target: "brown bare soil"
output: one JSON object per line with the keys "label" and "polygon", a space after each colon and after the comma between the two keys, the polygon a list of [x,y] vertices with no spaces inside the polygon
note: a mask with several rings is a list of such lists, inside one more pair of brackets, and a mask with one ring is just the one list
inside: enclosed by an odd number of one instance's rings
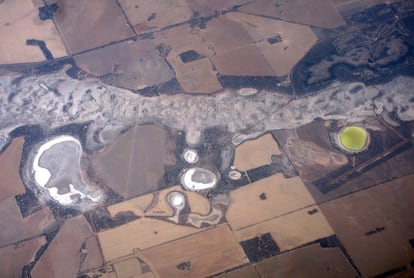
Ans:
{"label": "brown bare soil", "polygon": [[360,12],[371,7],[382,4],[391,4],[395,2],[401,2],[397,0],[332,0],[333,3],[338,11],[344,16],[345,16],[349,15],[353,13]]}
{"label": "brown bare soil", "polygon": [[149,40],[129,42],[121,43],[74,56],[79,67],[86,71],[94,74],[98,76],[113,74],[109,77],[105,78],[106,83],[124,88],[136,90],[160,84],[168,81],[174,78],[174,73]]}
{"label": "brown bare soil", "polygon": [[141,269],[139,261],[135,258],[125,260],[115,264],[114,265],[115,270],[118,278],[122,278],[135,277],[140,274],[142,273],[142,269]]}
{"label": "brown bare soil", "polygon": [[[247,31],[255,43],[257,47],[264,56],[277,76],[284,76],[289,74],[293,67],[317,41],[317,37],[309,27],[301,25],[278,20],[251,15],[243,13],[230,13],[226,16],[233,21],[240,22]],[[281,41],[274,43],[270,43],[271,39],[277,37]]]}
{"label": "brown bare soil", "polygon": [[[168,29],[162,30],[154,34],[154,45],[162,45],[165,47],[164,51],[165,51],[164,55],[169,59],[179,59],[178,55],[182,53],[190,50],[194,50],[202,56],[211,57],[209,56],[214,55],[214,50],[211,46],[211,43],[207,41],[202,37],[200,32],[196,32],[187,24]],[[180,73],[175,70],[178,75]]]}
{"label": "brown bare soil", "polygon": [[[211,62],[207,58],[214,54],[214,49],[210,42],[206,41],[201,35],[200,32],[194,32],[187,23],[184,25],[158,32],[154,36],[154,44],[158,45],[166,53],[163,53],[174,70],[176,74],[176,78],[186,93],[206,94],[216,92],[222,89],[222,87],[217,78],[217,74],[213,69]],[[188,62],[184,62],[179,55],[191,50],[199,54],[199,59]]]}
{"label": "brown bare soil", "polygon": [[158,189],[162,180],[165,166],[172,163],[171,157],[173,157],[171,144],[168,143],[168,132],[159,126],[151,125],[145,125],[132,128],[120,136],[114,143],[104,150],[94,155],[91,160],[97,178],[116,192],[126,198],[133,197],[154,191]]}
{"label": "brown bare soil", "polygon": [[156,276],[151,272],[145,272],[147,273],[140,274],[134,277],[135,278],[155,278]]}
{"label": "brown bare soil", "polygon": [[120,4],[124,10],[130,22],[134,27],[137,33],[140,33],[151,30],[158,30],[165,27],[189,20],[192,15],[192,11],[188,6],[187,1],[183,0],[120,0]]}
{"label": "brown bare soil", "polygon": [[235,152],[234,161],[233,163],[236,168],[241,171],[245,171],[265,165],[269,164],[273,161],[271,159],[272,155],[280,155],[280,151],[277,144],[273,138],[271,134],[266,134],[254,140],[245,141],[240,145],[236,147]]}
{"label": "brown bare soil", "polygon": [[234,232],[236,237],[239,242],[247,240],[263,234],[270,233],[277,244],[281,251],[289,250],[319,239],[333,235],[334,232],[324,216],[317,206],[313,206],[294,212],[251,226],[238,230]]}
{"label": "brown bare soil", "polygon": [[108,273],[103,273],[102,278],[118,278],[115,272],[110,272]]}
{"label": "brown bare soil", "polygon": [[277,277],[344,277],[357,277],[355,272],[340,249],[336,247],[332,248],[321,248],[318,243],[308,246],[262,261],[255,265],[262,278]]}
{"label": "brown bare soil", "polygon": [[135,34],[128,26],[127,22],[121,10],[118,6],[115,1],[109,0],[92,0],[88,1],[76,0],[59,0],[55,2],[60,7],[55,15],[55,21],[67,47],[71,54],[100,46],[108,43],[126,38]]}
{"label": "brown bare soil", "polygon": [[138,249],[142,250],[173,240],[202,231],[199,229],[186,226],[178,225],[161,220],[146,218],[142,218],[118,227],[98,233],[98,236],[105,260],[105,261],[109,261],[124,256],[128,255],[133,253],[134,249]]}
{"label": "brown bare soil", "polygon": [[410,174],[414,172],[414,148],[412,147],[407,150],[397,155],[375,167],[363,174],[354,178],[347,182],[337,190],[335,191],[336,195],[342,195],[348,192],[352,191],[356,191],[373,185],[380,184],[393,178],[397,177],[401,177]]}
{"label": "brown bare soil", "polygon": [[213,66],[208,58],[203,58],[192,62],[184,63],[178,58],[169,58],[168,60],[171,64],[176,72],[176,76],[180,84],[186,93],[190,93],[205,94],[216,92],[222,89],[221,85],[217,78],[216,74],[213,70]]}
{"label": "brown bare soil", "polygon": [[116,217],[116,214],[129,211],[133,213],[137,216],[144,216],[146,208],[148,208],[152,202],[155,196],[151,193],[141,196],[122,202],[107,207],[107,209],[112,217]]}
{"label": "brown bare soil", "polygon": [[158,276],[162,277],[203,277],[235,267],[246,262],[246,257],[240,246],[235,239],[228,225],[223,224],[203,232],[174,241],[155,247],[140,252],[139,257],[145,261]]}
{"label": "brown bare soil", "polygon": [[206,41],[210,42],[214,50],[214,56],[210,57],[213,63],[221,75],[229,75],[244,76],[248,75],[257,76],[273,76],[274,72],[266,60],[253,43],[251,37],[242,24],[231,20],[224,16],[220,18],[211,20],[205,30],[202,30],[201,35]]}
{"label": "brown bare soil", "polygon": [[80,266],[80,259],[82,244],[93,234],[90,226],[84,217],[81,215],[74,218],[68,219],[63,225],[55,236],[45,252],[37,262],[31,272],[31,276],[34,278],[53,277],[74,277],[78,273]]}
{"label": "brown bare soil", "polygon": [[2,248],[0,248],[0,277],[15,277],[17,278],[22,276],[22,270],[25,265],[30,263],[34,259],[36,254],[40,247],[46,243],[44,236],[28,240],[17,244]]}
{"label": "brown bare soil", "polygon": [[0,201],[6,199],[10,197],[24,193],[25,189],[19,175],[19,168],[22,152],[24,141],[24,137],[20,137],[14,139],[8,147],[0,156]]}
{"label": "brown bare soil", "polygon": [[327,128],[322,121],[316,121],[293,130],[281,130],[275,132],[275,137],[284,149],[295,167],[299,172],[303,180],[306,185],[313,183],[313,182],[346,165],[349,161],[348,157],[343,153],[338,150],[333,148]]}
{"label": "brown bare soil", "polygon": [[99,244],[96,236],[91,236],[86,240],[85,247],[87,251],[87,253],[85,258],[82,264],[81,263],[80,271],[85,271],[91,269],[97,268],[103,265],[103,259],[102,254],[100,250]]}
{"label": "brown bare soil", "polygon": [[25,218],[22,218],[19,208],[14,197],[11,197],[0,202],[0,210],[2,213],[2,217],[0,217],[0,246],[3,246],[40,235],[55,222],[54,218],[51,211],[48,207],[42,209]]}
{"label": "brown bare soil", "polygon": [[217,68],[221,75],[240,76],[273,76],[275,75],[267,60],[263,56],[255,45],[245,45],[227,52],[224,52],[216,55],[211,58],[213,63]]}
{"label": "brown bare soil", "polygon": [[202,16],[206,16],[213,15],[218,12],[231,9],[232,7],[245,4],[251,1],[249,0],[211,0],[207,2],[203,0],[187,0],[187,1],[193,12],[197,12],[198,13]]}
{"label": "brown bare soil", "polygon": [[[300,179],[297,177],[287,179],[281,174],[277,174],[258,181],[230,192],[230,204],[226,213],[226,218],[233,229],[235,230],[273,218],[315,204],[313,199]],[[260,195],[264,196],[266,198],[260,198]]]}
{"label": "brown bare soil", "polygon": [[181,186],[174,186],[167,189],[137,197],[123,202],[112,205],[107,208],[113,218],[117,214],[123,212],[131,211],[137,216],[170,216],[173,214],[173,210],[168,203],[167,198],[168,193],[175,191],[183,193],[187,198],[188,204],[192,212],[201,215],[207,215],[211,209],[208,199],[195,192],[190,192],[182,190]]}
{"label": "brown bare soil", "polygon": [[414,192],[414,175],[409,175],[386,183],[336,199],[319,206],[332,226],[337,235],[360,270],[363,276],[373,276],[403,265],[409,264],[414,256],[414,250],[408,241],[414,237],[414,218],[412,217]]}
{"label": "brown bare soil", "polygon": [[226,17],[228,16],[223,16],[216,19],[212,19],[212,20],[208,22],[207,28],[200,31],[203,39],[209,42],[214,48],[214,54],[219,54],[230,53],[241,47],[247,46],[252,44],[253,42],[247,31],[243,27],[242,25],[237,22],[231,20]]}
{"label": "brown bare soil", "polygon": [[283,19],[297,23],[325,28],[337,28],[346,24],[330,0],[306,0],[308,1],[300,0],[286,1],[280,0],[257,0],[241,8],[241,10],[249,13]]}
{"label": "brown bare soil", "polygon": [[249,265],[227,273],[222,274],[216,277],[223,278],[242,278],[240,277],[247,278],[257,278],[261,277],[258,274],[258,273],[253,265]]}
{"label": "brown bare soil", "polygon": [[35,38],[44,41],[54,58],[62,57],[68,55],[60,37],[51,20],[40,21],[38,8],[41,4],[37,1],[23,0],[17,0],[15,1],[5,1],[1,3],[0,16],[0,37],[7,38],[0,41],[0,64],[7,64],[22,63],[37,62],[46,60],[46,58],[38,46],[25,44],[27,40]]}

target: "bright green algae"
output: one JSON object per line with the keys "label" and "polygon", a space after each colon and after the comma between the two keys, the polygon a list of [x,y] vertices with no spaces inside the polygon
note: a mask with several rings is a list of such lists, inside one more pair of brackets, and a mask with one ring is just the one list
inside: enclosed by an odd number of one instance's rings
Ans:
{"label": "bright green algae", "polygon": [[368,132],[364,129],[360,127],[354,126],[350,126],[345,128],[340,132],[339,139],[341,144],[345,149],[350,151],[357,152],[362,151],[366,146],[368,142]]}

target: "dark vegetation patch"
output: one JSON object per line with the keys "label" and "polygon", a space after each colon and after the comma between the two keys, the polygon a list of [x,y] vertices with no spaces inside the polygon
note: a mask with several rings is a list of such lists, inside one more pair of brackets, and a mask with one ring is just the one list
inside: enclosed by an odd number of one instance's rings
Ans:
{"label": "dark vegetation patch", "polygon": [[[220,149],[225,146],[226,146],[231,143],[232,134],[230,133],[222,127],[218,126],[214,126],[216,127],[211,127],[204,129],[204,132],[202,136],[203,137],[203,141],[204,143],[208,143],[214,147],[218,149]],[[205,146],[204,148],[206,152],[210,152],[208,150],[208,146]]]}
{"label": "dark vegetation patch", "polygon": [[385,226],[381,227],[376,227],[376,228],[369,231],[365,233],[366,236],[370,236],[374,234],[376,234],[385,230]]}
{"label": "dark vegetation patch", "polygon": [[59,8],[59,6],[55,3],[52,4],[43,6],[38,8],[39,12],[39,18],[43,21],[50,19],[52,19],[54,15]]}
{"label": "dark vegetation patch", "polygon": [[176,268],[177,266],[177,270],[178,269],[182,271],[190,271],[191,269],[191,262],[189,261],[185,261],[187,262],[184,262],[177,264]]}
{"label": "dark vegetation patch", "polygon": [[228,191],[236,189],[249,184],[249,181],[247,175],[245,175],[242,171],[241,176],[242,177],[238,180],[233,180],[228,177],[229,171],[225,171],[222,176],[222,180],[225,184],[226,188],[228,188]]}
{"label": "dark vegetation patch", "polygon": [[401,20],[403,24],[404,24],[408,31],[410,31],[414,36],[414,13],[412,10],[411,13],[407,14],[402,14],[402,18]]}
{"label": "dark vegetation patch", "polygon": [[[330,173],[324,177],[314,182],[314,184],[319,190],[322,194],[326,194],[340,187],[348,181],[361,175],[399,154],[411,147],[411,144],[407,142],[407,143],[402,145],[378,159],[367,165],[363,167],[358,169],[358,171],[353,170],[354,168],[349,164],[346,165]],[[355,167],[358,167],[363,162],[357,163]]]}
{"label": "dark vegetation patch", "polygon": [[66,70],[66,74],[70,77],[74,79],[82,79],[93,76],[81,70],[76,64],[73,58],[64,57],[56,59],[48,60],[41,62],[25,64],[5,65],[0,65],[0,68],[3,68],[8,71],[20,73],[23,75],[13,80],[13,84],[18,84],[20,80],[28,76],[37,75],[44,75],[53,73],[62,69],[65,65],[70,65],[69,69]]}
{"label": "dark vegetation patch", "polygon": [[143,33],[136,36],[137,37],[133,39],[134,41],[138,40],[153,39],[154,39],[154,33],[152,32],[146,32],[148,33]]}
{"label": "dark vegetation patch", "polygon": [[363,89],[362,85],[358,85],[354,87],[349,91],[350,94],[354,94],[358,92]]}
{"label": "dark vegetation patch", "polygon": [[257,181],[275,174],[281,172],[281,168],[276,164],[275,164],[271,163],[273,164],[261,166],[257,168],[252,169],[247,171],[247,175],[249,176],[250,180],[252,183]]}
{"label": "dark vegetation patch", "polygon": [[124,200],[124,198],[113,190],[113,189],[108,186],[100,181],[96,178],[96,174],[90,162],[90,160],[86,160],[85,162],[86,166],[86,173],[88,177],[92,184],[94,184],[100,188],[104,190],[105,200],[103,206],[108,206],[113,204],[118,203]]}
{"label": "dark vegetation patch", "polygon": [[48,48],[47,48],[46,44],[43,40],[29,39],[26,41],[26,45],[34,46],[38,46],[47,60],[51,60],[55,58],[53,56],[52,54]]}
{"label": "dark vegetation patch", "polygon": [[202,17],[199,12],[195,11],[192,15],[190,19],[190,27],[193,28],[206,29],[208,21],[209,21],[214,17],[212,16]]}
{"label": "dark vegetation patch", "polygon": [[[402,74],[413,74],[414,62],[414,41],[412,36],[407,35],[407,30],[411,30],[414,21],[412,13],[407,14],[408,9],[401,9],[402,2],[391,5],[381,4],[346,17],[349,26],[340,28],[335,36],[331,34],[311,48],[302,60],[292,69],[292,82],[298,95],[310,94],[329,85],[335,80],[348,81],[352,82],[357,81],[363,82],[367,85],[381,84],[387,82],[397,75]],[[396,60],[391,59],[385,66],[381,61],[389,56],[386,42],[392,39],[402,40],[408,48],[407,53],[401,53],[401,57]],[[328,71],[328,75],[322,75],[310,82],[312,75],[309,69],[318,64],[323,65],[323,62],[327,62],[324,70]],[[333,57],[349,56],[354,56],[357,66],[339,59],[336,64]],[[368,63],[362,64],[357,61],[366,54],[370,55]],[[387,39],[380,33],[387,29]],[[383,52],[372,53],[372,49],[379,49]],[[383,26],[382,30],[377,26]],[[358,31],[354,31],[357,26]]]}
{"label": "dark vegetation patch", "polygon": [[412,248],[414,249],[414,238],[413,238],[409,240],[409,242]]}
{"label": "dark vegetation patch", "polygon": [[251,87],[261,90],[261,89],[268,90],[284,92],[288,93],[292,91],[290,87],[284,87],[279,85],[283,80],[273,76],[226,76],[222,75],[218,77],[218,78],[223,87],[237,89]]}
{"label": "dark vegetation patch", "polygon": [[315,214],[319,212],[318,209],[315,208],[315,209],[310,210],[307,212],[310,216],[311,215]]}
{"label": "dark vegetation patch", "polygon": [[144,88],[144,89],[137,90],[137,91],[140,95],[148,97],[164,95],[173,95],[178,94],[183,92],[183,91],[179,83],[176,78],[174,78],[166,82],[156,85]]}
{"label": "dark vegetation patch", "polygon": [[276,255],[280,253],[280,249],[276,243],[273,239],[270,233],[267,233],[245,241],[240,242],[240,243],[248,258],[252,263],[258,262],[264,259],[269,258]]}
{"label": "dark vegetation patch", "polygon": [[289,178],[299,176],[299,173],[293,165],[288,156],[282,151],[281,156],[272,156],[272,162],[278,165],[279,168],[280,166],[281,171],[283,174],[285,178]]}
{"label": "dark vegetation patch", "polygon": [[204,56],[199,54],[197,51],[193,50],[189,50],[181,53],[179,55],[180,58],[183,63],[187,63],[198,60],[202,58],[204,58]]}
{"label": "dark vegetation patch", "polygon": [[155,19],[157,15],[154,11],[147,19],[147,21],[151,21]]}
{"label": "dark vegetation patch", "polygon": [[70,207],[65,207],[53,201],[49,201],[48,200],[47,205],[51,210],[53,215],[57,220],[70,218],[78,215],[81,214],[81,211],[77,209]]}
{"label": "dark vegetation patch", "polygon": [[88,211],[85,215],[86,218],[96,232],[98,232],[104,229],[108,229],[116,227],[125,224],[134,220],[139,219],[139,217],[134,214],[130,211],[119,213],[114,217],[111,217],[107,211],[103,208],[99,208],[92,211]]}
{"label": "dark vegetation patch", "polygon": [[83,150],[85,150],[86,143],[87,137],[87,130],[88,130],[91,123],[92,122],[86,122],[88,123],[84,123],[78,124],[79,123],[74,124],[70,124],[58,127],[54,129],[49,132],[48,136],[52,137],[62,135],[69,135],[79,139],[83,147]]}
{"label": "dark vegetation patch", "polygon": [[20,173],[22,173],[25,164],[28,158],[28,155],[33,145],[34,145],[45,139],[46,134],[45,129],[39,125],[29,125],[25,126],[22,126],[17,128],[10,133],[10,137],[14,138],[23,136],[25,140],[22,153],[21,161],[19,169]]}
{"label": "dark vegetation patch", "polygon": [[170,52],[172,48],[171,46],[164,43],[162,43],[158,45],[157,44],[156,48],[158,51],[160,56],[164,58],[167,57]]}
{"label": "dark vegetation patch", "polygon": [[398,267],[385,272],[378,275],[373,276],[373,277],[378,278],[384,278],[393,276],[399,273],[401,273],[407,270],[409,268],[406,266],[400,266],[402,267]]}
{"label": "dark vegetation patch", "polygon": [[278,35],[271,37],[267,38],[267,41],[271,44],[276,44],[283,41],[282,37],[279,35]]}
{"label": "dark vegetation patch", "polygon": [[41,209],[42,208],[38,201],[38,200],[35,195],[32,191],[26,188],[26,189],[25,193],[15,196],[16,201],[20,209],[21,214],[24,219],[26,217]]}
{"label": "dark vegetation patch", "polygon": [[179,176],[182,170],[185,165],[182,163],[181,165],[177,165],[171,166],[166,168],[165,171],[163,178],[163,182],[165,187],[170,187],[175,185],[180,184],[180,180]]}
{"label": "dark vegetation patch", "polygon": [[182,170],[187,166],[189,166],[187,164],[181,155],[183,151],[187,146],[184,132],[177,132],[173,135],[175,135],[175,153],[174,151],[176,161],[175,165],[167,166],[165,168],[165,172],[163,176],[163,183],[165,188],[180,184],[180,180],[179,176]]}

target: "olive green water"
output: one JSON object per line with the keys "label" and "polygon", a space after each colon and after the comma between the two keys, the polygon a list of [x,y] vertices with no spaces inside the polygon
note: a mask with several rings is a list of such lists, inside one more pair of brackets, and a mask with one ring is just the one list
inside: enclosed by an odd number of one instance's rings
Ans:
{"label": "olive green water", "polygon": [[361,151],[366,147],[368,140],[368,134],[366,130],[360,127],[352,126],[343,129],[340,134],[339,137],[341,145],[346,149],[350,151],[356,152]]}

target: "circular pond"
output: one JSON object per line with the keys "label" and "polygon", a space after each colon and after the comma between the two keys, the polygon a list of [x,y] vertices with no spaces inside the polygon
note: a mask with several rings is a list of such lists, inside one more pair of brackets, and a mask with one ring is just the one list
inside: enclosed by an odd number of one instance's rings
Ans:
{"label": "circular pond", "polygon": [[364,128],[356,126],[349,126],[344,128],[339,132],[338,136],[338,140],[340,147],[349,152],[356,153],[360,152],[366,149],[369,143],[369,133]]}
{"label": "circular pond", "polygon": [[185,170],[181,177],[181,183],[186,190],[197,191],[209,189],[213,188],[216,184],[218,180],[217,176],[212,172],[206,169],[198,167],[193,167],[195,168],[190,168]]}

